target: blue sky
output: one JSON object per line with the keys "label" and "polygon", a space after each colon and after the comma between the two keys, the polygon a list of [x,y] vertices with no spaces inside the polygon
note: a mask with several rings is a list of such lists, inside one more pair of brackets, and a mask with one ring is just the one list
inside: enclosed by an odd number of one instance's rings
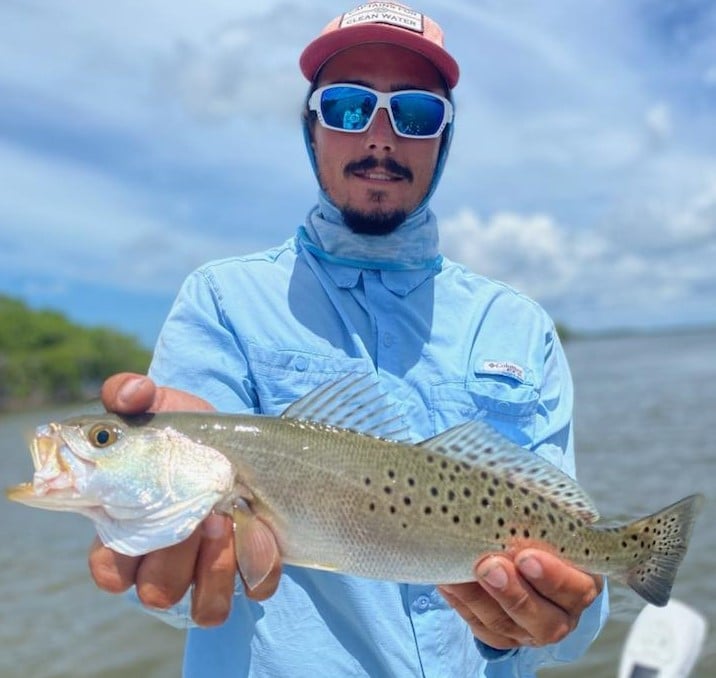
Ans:
{"label": "blue sky", "polygon": [[[300,136],[299,113],[306,86],[296,64],[302,48],[330,18],[354,4],[333,1],[240,3],[235,0],[97,2],[4,0],[0,10],[0,290],[38,306],[59,309],[78,322],[116,326],[151,346],[183,277],[206,260],[263,249],[289,237],[315,201],[316,187]],[[476,271],[502,279],[539,300],[558,320],[581,330],[716,323],[716,4],[711,0],[512,0],[427,0],[416,6],[442,23],[448,47],[461,65],[462,77],[455,91],[457,122],[451,157],[432,205],[440,220],[443,251]]]}

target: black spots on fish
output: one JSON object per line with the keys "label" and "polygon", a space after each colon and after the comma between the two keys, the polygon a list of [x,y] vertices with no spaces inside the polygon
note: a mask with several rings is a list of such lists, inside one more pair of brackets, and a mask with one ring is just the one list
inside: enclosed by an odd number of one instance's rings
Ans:
{"label": "black spots on fish", "polygon": [[570,532],[574,532],[576,530],[576,526],[575,523],[570,521],[568,524],[568,529]]}
{"label": "black spots on fish", "polygon": [[407,482],[408,486],[411,487],[415,487],[416,483],[415,479],[412,477],[408,477]]}
{"label": "black spots on fish", "polygon": [[375,502],[371,502],[369,505],[369,509],[372,513],[373,512],[376,510],[376,506]]}
{"label": "black spots on fish", "polygon": [[435,462],[435,457],[431,454],[430,454],[426,456],[426,459],[427,463],[432,464]]}
{"label": "black spots on fish", "polygon": [[515,483],[511,481],[506,481],[506,487],[510,490],[514,490],[516,487]]}
{"label": "black spots on fish", "polygon": [[489,474],[485,471],[481,471],[480,474],[480,478],[485,481],[488,480],[489,476]]}
{"label": "black spots on fish", "polygon": [[452,520],[454,524],[458,524],[460,523],[460,519],[459,515],[454,515],[452,519]]}
{"label": "black spots on fish", "polygon": [[424,509],[424,514],[427,515],[431,515],[432,513],[432,507],[430,506],[425,506]]}
{"label": "black spots on fish", "polygon": [[551,512],[547,514],[547,517],[549,521],[552,525],[555,525],[557,521],[553,513],[551,513]]}
{"label": "black spots on fish", "polygon": [[490,505],[490,501],[487,497],[483,497],[480,502],[483,507],[489,507]]}
{"label": "black spots on fish", "polygon": [[449,511],[449,507],[446,505],[442,505],[440,508],[440,509],[443,514],[447,514]]}
{"label": "black spots on fish", "polygon": [[546,538],[548,534],[548,530],[543,528],[543,529],[540,530],[540,539],[544,539]]}
{"label": "black spots on fish", "polygon": [[408,523],[404,521],[401,523],[401,527],[404,529],[407,529],[408,527]]}
{"label": "black spots on fish", "polygon": [[456,497],[456,493],[454,490],[450,489],[447,493],[447,497],[448,501],[453,502],[455,501]]}
{"label": "black spots on fish", "polygon": [[530,494],[530,490],[528,488],[524,487],[520,487],[519,490],[524,496],[528,496]]}
{"label": "black spots on fish", "polygon": [[523,512],[526,517],[528,517],[531,515],[531,511],[529,506],[524,506],[523,508]]}
{"label": "black spots on fish", "polygon": [[497,522],[498,526],[502,527],[505,525],[505,521],[504,518],[500,517],[498,517]]}
{"label": "black spots on fish", "polygon": [[392,494],[393,491],[393,487],[388,485],[387,485],[383,487],[385,494],[389,495]]}
{"label": "black spots on fish", "polygon": [[527,539],[531,538],[530,537],[530,532],[527,528],[523,529],[523,537]]}
{"label": "black spots on fish", "polygon": [[430,490],[430,494],[434,497],[437,497],[439,494],[439,490],[437,487],[433,486]]}
{"label": "black spots on fish", "polygon": [[621,544],[622,548],[628,548],[628,543],[626,541],[622,540]]}
{"label": "black spots on fish", "polygon": [[482,522],[482,518],[480,515],[476,515],[473,520],[474,524],[479,526]]}
{"label": "black spots on fish", "polygon": [[513,505],[513,501],[511,497],[510,496],[506,496],[504,500],[504,503],[507,508],[511,508]]}
{"label": "black spots on fish", "polygon": [[463,496],[467,499],[471,498],[472,494],[472,491],[470,487],[464,487],[463,490]]}
{"label": "black spots on fish", "polygon": [[412,502],[411,497],[407,496],[404,496],[403,498],[403,502],[406,506],[410,506]]}
{"label": "black spots on fish", "polygon": [[511,536],[516,536],[517,534],[517,528],[513,527],[511,529],[510,527],[510,532]]}
{"label": "black spots on fish", "polygon": [[587,557],[589,557],[591,555],[591,551],[589,547],[585,547],[584,551],[584,555]]}
{"label": "black spots on fish", "polygon": [[488,487],[487,490],[488,495],[491,497],[495,497],[496,493],[495,489],[492,487]]}
{"label": "black spots on fish", "polygon": [[364,483],[366,487],[370,486],[372,482],[371,478],[369,477],[365,477],[364,479]]}
{"label": "black spots on fish", "polygon": [[397,511],[396,507],[394,505],[390,505],[389,508],[389,512],[394,515]]}
{"label": "black spots on fish", "polygon": [[395,479],[396,475],[394,470],[390,469],[387,472],[388,477],[391,479]]}

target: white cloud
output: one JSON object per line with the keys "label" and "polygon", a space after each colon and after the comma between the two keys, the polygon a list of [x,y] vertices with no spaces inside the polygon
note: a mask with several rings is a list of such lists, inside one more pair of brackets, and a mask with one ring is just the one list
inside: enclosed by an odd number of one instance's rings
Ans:
{"label": "white cloud", "polygon": [[661,146],[667,142],[672,134],[672,122],[670,108],[664,103],[658,103],[651,107],[646,114],[645,119],[647,130],[652,141],[655,146]]}
{"label": "white cloud", "polygon": [[462,263],[477,273],[502,280],[537,298],[559,294],[570,282],[575,273],[572,263],[571,244],[563,229],[549,216],[540,214],[525,216],[507,212],[497,213],[485,221],[468,208],[463,208],[454,217],[443,220],[441,224],[441,244],[446,256]]}
{"label": "white cloud", "polygon": [[40,279],[81,281],[87,284],[103,284],[126,290],[173,294],[186,274],[203,261],[225,255],[227,251],[239,253],[259,248],[251,237],[217,238],[198,229],[187,231],[153,213],[135,192],[124,187],[110,176],[102,176],[79,165],[28,153],[6,144],[0,144],[0,181],[6,196],[0,204],[0,223],[4,247],[0,248],[0,266],[6,274],[14,272],[25,279],[26,290]]}

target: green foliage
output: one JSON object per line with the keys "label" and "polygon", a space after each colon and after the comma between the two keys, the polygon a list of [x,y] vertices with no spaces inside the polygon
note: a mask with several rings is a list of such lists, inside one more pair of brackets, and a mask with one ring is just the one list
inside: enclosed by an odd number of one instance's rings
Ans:
{"label": "green foliage", "polygon": [[45,310],[35,312],[19,301],[0,295],[0,410],[26,405],[35,405],[49,402],[68,401],[97,396],[99,387],[106,377],[118,371],[146,372],[151,354],[133,338],[105,328],[86,328],[75,325],[59,313]]}

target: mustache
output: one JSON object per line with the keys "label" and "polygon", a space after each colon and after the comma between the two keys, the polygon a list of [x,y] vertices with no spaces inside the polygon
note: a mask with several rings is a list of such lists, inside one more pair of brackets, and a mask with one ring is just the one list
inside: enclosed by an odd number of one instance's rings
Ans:
{"label": "mustache", "polygon": [[401,177],[411,182],[413,181],[413,172],[407,167],[390,158],[379,160],[372,156],[368,156],[360,160],[349,163],[344,167],[344,175],[347,176],[352,173],[369,171],[377,168],[381,168],[393,174]]}

